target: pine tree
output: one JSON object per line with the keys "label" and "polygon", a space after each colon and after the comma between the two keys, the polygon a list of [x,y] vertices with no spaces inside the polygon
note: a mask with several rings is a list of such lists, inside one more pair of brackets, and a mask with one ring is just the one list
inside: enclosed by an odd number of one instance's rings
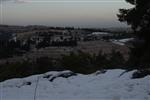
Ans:
{"label": "pine tree", "polygon": [[133,5],[134,5],[134,7],[129,9],[121,9],[119,10],[120,14],[117,15],[119,19],[119,21],[123,22],[127,22],[128,25],[131,25],[132,29],[133,29],[138,41],[137,40],[134,44],[133,42],[133,48],[131,48],[130,62],[131,62],[134,67],[138,68],[149,67],[150,69],[150,0],[125,0],[129,3]]}

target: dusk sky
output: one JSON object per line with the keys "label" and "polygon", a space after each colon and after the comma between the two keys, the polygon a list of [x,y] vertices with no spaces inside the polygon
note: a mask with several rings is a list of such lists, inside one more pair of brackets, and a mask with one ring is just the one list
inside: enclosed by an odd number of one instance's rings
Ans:
{"label": "dusk sky", "polygon": [[118,9],[121,8],[129,8],[133,7],[124,1],[126,0],[2,0],[6,2],[1,3],[2,8],[1,17],[1,24],[20,25],[39,25],[58,26],[66,26],[85,27],[94,27],[98,28],[103,27],[121,27],[126,26],[126,24],[120,23],[117,19],[116,13],[117,14],[118,13]]}

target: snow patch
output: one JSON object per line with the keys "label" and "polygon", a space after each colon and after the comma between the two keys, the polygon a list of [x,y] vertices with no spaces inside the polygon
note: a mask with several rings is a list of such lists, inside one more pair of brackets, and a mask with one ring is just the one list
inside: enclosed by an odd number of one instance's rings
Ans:
{"label": "snow patch", "polygon": [[93,32],[92,35],[106,35],[111,33],[103,32]]}
{"label": "snow patch", "polygon": [[124,45],[126,45],[124,44],[130,41],[134,40],[134,38],[125,38],[127,39],[122,39],[114,40],[116,39],[110,40],[110,41],[115,44],[123,46]]}

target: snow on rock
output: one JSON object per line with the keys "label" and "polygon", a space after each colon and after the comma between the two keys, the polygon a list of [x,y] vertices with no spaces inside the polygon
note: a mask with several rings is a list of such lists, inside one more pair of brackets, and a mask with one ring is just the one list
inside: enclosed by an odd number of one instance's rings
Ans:
{"label": "snow on rock", "polygon": [[[115,70],[109,70],[101,72],[101,71],[88,75],[76,74],[70,71],[55,72],[55,71],[39,75],[34,75],[26,78],[14,79],[8,80],[1,83],[0,82],[1,87],[0,88],[1,94],[0,96],[1,100],[33,100],[34,98],[34,93],[38,77],[39,79],[36,96],[36,100],[132,100],[150,100],[150,76],[147,76],[143,78],[137,79],[131,79],[132,75],[135,71],[124,73],[126,71],[118,69],[117,69]],[[49,80],[54,77],[56,78],[52,81]]]}

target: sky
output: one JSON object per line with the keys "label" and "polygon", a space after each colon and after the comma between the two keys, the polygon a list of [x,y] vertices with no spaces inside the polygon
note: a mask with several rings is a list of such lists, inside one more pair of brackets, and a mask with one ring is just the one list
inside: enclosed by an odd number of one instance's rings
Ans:
{"label": "sky", "polygon": [[1,16],[0,20],[1,24],[18,25],[38,25],[57,26],[61,26],[66,27],[64,26],[79,27],[97,28],[106,27],[127,27],[126,23],[120,23],[117,19],[116,13],[117,14],[118,13],[118,9],[121,8],[130,8],[133,6],[125,2],[125,0],[4,0],[0,3],[1,5]]}

